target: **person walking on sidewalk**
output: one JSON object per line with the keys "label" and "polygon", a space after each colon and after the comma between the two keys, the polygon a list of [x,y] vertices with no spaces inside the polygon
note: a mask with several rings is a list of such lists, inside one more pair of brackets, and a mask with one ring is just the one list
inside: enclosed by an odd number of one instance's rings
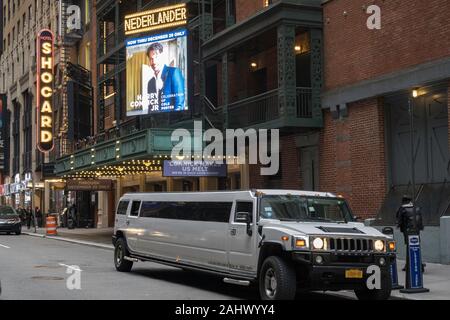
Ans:
{"label": "person walking on sidewalk", "polygon": [[69,210],[69,215],[68,228],[70,229],[74,229],[75,227],[76,220],[77,210],[75,203],[73,203]]}
{"label": "person walking on sidewalk", "polygon": [[[43,227],[44,227],[43,223],[43,219],[41,209],[40,211],[39,207],[35,207],[35,208],[34,212],[38,223],[38,227],[42,228]],[[30,207],[30,211],[32,210]]]}
{"label": "person walking on sidewalk", "polygon": [[33,224],[33,228],[35,223],[34,221],[32,211],[30,207],[27,209],[23,209],[24,212],[26,216],[27,227],[28,231],[31,227],[31,224]]}

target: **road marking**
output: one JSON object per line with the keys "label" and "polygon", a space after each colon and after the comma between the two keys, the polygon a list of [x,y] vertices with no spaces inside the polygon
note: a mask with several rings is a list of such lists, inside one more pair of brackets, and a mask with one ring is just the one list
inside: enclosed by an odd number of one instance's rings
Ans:
{"label": "road marking", "polygon": [[10,249],[10,247],[0,244],[0,247],[7,248],[5,249]]}
{"label": "road marking", "polygon": [[73,266],[70,266],[65,264],[59,263],[59,265],[67,268],[72,270],[81,272],[84,271],[80,269]]}

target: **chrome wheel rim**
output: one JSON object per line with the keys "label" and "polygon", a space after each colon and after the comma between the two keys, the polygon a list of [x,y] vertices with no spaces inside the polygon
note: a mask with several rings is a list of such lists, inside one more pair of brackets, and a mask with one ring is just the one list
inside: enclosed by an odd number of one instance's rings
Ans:
{"label": "chrome wheel rim", "polygon": [[269,298],[273,298],[276,296],[277,288],[277,282],[275,272],[272,268],[269,268],[266,272],[264,282],[265,286],[265,290],[266,294]]}
{"label": "chrome wheel rim", "polygon": [[116,264],[119,265],[121,264],[122,260],[122,247],[119,245],[116,250]]}

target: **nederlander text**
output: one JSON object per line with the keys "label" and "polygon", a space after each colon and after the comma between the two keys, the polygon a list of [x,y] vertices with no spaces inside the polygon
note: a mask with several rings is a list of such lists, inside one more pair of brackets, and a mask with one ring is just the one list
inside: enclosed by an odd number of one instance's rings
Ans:
{"label": "nederlander text", "polygon": [[180,5],[172,6],[144,12],[125,16],[125,34],[128,35],[143,32],[159,29],[183,25],[187,23],[187,11],[185,3]]}

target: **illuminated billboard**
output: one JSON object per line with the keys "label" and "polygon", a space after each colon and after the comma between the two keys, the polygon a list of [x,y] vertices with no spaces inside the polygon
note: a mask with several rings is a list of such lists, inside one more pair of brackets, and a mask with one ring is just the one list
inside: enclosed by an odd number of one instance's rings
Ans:
{"label": "illuminated billboard", "polygon": [[187,78],[187,30],[179,30],[162,34],[150,36],[142,38],[128,40],[126,44],[127,58],[126,62],[127,116],[133,116],[146,115],[165,112],[188,111]]}
{"label": "illuminated billboard", "polygon": [[187,11],[186,4],[175,5],[146,11],[125,16],[125,35],[130,35],[144,32],[153,31],[160,29],[171,28],[188,24],[187,23]]}
{"label": "illuminated billboard", "polygon": [[39,150],[44,153],[49,152],[53,149],[54,145],[53,140],[53,96],[54,74],[53,58],[54,52],[54,36],[51,31],[46,29],[39,32],[37,38],[37,105],[37,119],[38,123],[37,128],[37,145]]}

